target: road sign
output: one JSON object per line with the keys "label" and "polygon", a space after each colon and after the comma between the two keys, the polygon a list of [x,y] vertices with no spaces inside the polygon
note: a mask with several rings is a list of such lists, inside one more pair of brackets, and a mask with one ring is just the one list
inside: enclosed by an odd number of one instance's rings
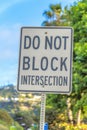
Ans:
{"label": "road sign", "polygon": [[71,92],[72,80],[72,49],[73,35],[73,31],[71,27],[22,27],[21,29],[20,44],[19,63],[18,76],[18,80],[17,87],[18,91],[27,92],[37,92],[56,93],[69,93]]}

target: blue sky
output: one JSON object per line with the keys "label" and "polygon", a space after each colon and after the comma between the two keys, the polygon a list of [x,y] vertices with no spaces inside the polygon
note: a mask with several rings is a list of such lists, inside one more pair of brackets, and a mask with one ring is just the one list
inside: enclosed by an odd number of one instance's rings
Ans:
{"label": "blue sky", "polygon": [[20,28],[23,26],[41,26],[41,24],[45,19],[42,14],[43,14],[44,10],[48,10],[49,9],[49,5],[52,4],[61,3],[62,6],[74,4],[72,3],[77,0],[0,0],[0,86],[5,85],[9,83],[13,83],[15,86],[17,82],[18,64],[19,51],[20,35]]}

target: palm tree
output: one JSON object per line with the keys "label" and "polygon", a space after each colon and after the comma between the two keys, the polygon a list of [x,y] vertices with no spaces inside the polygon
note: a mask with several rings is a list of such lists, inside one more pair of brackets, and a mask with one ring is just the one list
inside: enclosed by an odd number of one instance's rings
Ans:
{"label": "palm tree", "polygon": [[63,21],[62,16],[62,9],[60,4],[56,4],[56,5],[51,4],[49,7],[50,9],[48,11],[44,11],[43,15],[47,18],[45,19],[47,20],[43,21],[42,25],[45,26],[58,26],[62,25]]}

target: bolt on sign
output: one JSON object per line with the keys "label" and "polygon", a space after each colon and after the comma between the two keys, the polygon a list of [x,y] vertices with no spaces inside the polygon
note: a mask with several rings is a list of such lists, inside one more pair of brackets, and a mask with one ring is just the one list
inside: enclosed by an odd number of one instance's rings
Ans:
{"label": "bolt on sign", "polygon": [[70,27],[23,27],[21,28],[20,43],[19,62],[18,75],[18,80],[17,87],[18,91],[31,92],[37,92],[56,93],[65,93],[67,94],[71,92],[72,86],[72,53],[73,33],[73,29]]}

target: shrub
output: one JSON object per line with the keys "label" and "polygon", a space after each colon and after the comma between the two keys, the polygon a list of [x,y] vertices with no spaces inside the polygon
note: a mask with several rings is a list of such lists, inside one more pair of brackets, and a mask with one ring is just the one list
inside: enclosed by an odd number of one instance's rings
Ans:
{"label": "shrub", "polygon": [[0,109],[0,120],[1,120],[5,122],[9,125],[12,124],[13,120],[9,114],[4,110]]}

